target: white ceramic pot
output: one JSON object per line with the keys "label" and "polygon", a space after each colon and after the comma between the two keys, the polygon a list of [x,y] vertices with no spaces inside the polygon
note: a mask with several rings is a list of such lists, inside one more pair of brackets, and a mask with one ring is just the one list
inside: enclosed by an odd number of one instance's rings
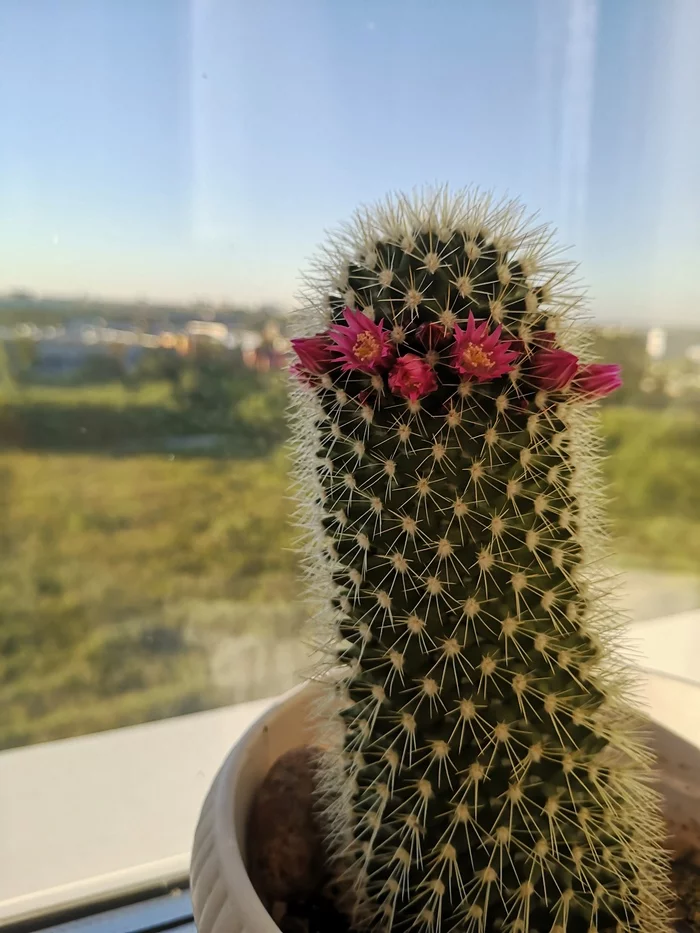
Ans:
{"label": "white ceramic pot", "polygon": [[[194,841],[191,868],[191,894],[198,933],[279,933],[279,929],[254,891],[245,866],[246,825],[251,801],[256,788],[277,758],[288,750],[313,739],[307,727],[307,715],[315,690],[312,685],[306,685],[283,695],[251,725],[229,753],[213,783],[202,809]],[[671,832],[669,844],[677,855],[700,851],[700,750],[660,725],[651,724],[661,773],[661,790],[665,799],[665,813]]]}
{"label": "white ceramic pot", "polygon": [[203,805],[194,839],[191,867],[191,894],[198,933],[279,933],[279,928],[270,916],[255,892],[245,867],[246,824],[254,792],[274,762],[286,751],[313,740],[307,728],[307,714],[315,688],[306,684],[283,695],[253,723],[234,746],[216,776]]}

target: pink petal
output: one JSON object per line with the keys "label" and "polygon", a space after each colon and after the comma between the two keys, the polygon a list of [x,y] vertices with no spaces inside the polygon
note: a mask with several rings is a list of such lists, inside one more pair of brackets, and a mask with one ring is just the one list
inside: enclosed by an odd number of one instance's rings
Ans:
{"label": "pink petal", "polygon": [[621,369],[618,364],[588,364],[580,369],[573,383],[573,387],[576,392],[591,399],[603,398],[622,386]]}
{"label": "pink petal", "polygon": [[546,390],[553,390],[562,389],[569,385],[576,374],[578,367],[578,358],[570,352],[560,349],[543,349],[535,352],[532,357],[532,374],[533,382],[540,388]]}

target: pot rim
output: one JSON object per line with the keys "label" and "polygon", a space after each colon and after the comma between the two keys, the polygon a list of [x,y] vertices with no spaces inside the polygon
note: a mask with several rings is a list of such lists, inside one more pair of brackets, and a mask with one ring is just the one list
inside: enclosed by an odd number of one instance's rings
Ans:
{"label": "pot rim", "polygon": [[[306,709],[314,684],[304,683],[275,698],[268,707],[253,720],[232,747],[215,777],[203,806],[195,834],[190,874],[194,916],[199,933],[279,933],[279,928],[268,912],[253,886],[244,859],[246,830],[251,796],[259,781],[249,773],[252,764],[256,773],[260,769],[254,760],[261,755],[260,743],[254,740],[263,737],[278,720],[294,714],[295,708]],[[241,780],[248,773],[248,779]]]}

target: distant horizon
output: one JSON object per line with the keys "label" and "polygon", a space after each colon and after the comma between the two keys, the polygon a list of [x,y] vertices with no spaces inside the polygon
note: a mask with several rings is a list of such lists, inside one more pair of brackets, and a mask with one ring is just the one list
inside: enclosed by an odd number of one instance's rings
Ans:
{"label": "distant horizon", "polygon": [[350,0],[271,0],[257,5],[218,0],[156,0],[134,5],[110,0],[61,0],[38,4],[7,0],[0,4],[0,45],[6,77],[0,88],[6,143],[0,150],[0,290],[99,295],[116,300],[269,304],[291,308],[302,271],[328,229],[390,191],[443,180],[456,189],[471,184],[516,197],[555,227],[589,286],[593,318],[639,326],[700,321],[700,279],[694,272],[700,244],[700,4],[684,0],[502,0],[496,5],[477,0],[372,0],[361,5]]}
{"label": "distant horizon", "polygon": [[[224,309],[234,311],[255,313],[267,308],[282,314],[289,314],[293,309],[293,303],[285,304],[278,301],[238,302],[233,297],[215,301],[204,297],[194,298],[188,301],[155,296],[144,297],[140,296],[123,297],[94,294],[40,293],[32,289],[22,287],[5,291],[0,290],[0,302],[4,303],[22,295],[32,302],[91,303],[113,306],[134,307],[143,306],[176,310],[185,310],[199,307],[210,308],[215,311]],[[588,317],[593,326],[647,331],[656,327],[668,330],[700,330],[700,315],[694,320],[666,320],[637,318],[631,319],[620,317],[600,316],[590,313]],[[0,317],[4,308],[0,306]]]}

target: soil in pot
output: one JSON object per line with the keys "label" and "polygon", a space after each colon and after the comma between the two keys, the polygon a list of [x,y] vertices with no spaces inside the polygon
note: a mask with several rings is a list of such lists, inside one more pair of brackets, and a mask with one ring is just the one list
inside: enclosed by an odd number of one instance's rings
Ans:
{"label": "soil in pot", "polygon": [[676,911],[679,927],[687,931],[700,931],[700,869],[688,859],[674,863],[672,873],[672,883],[677,898]]}
{"label": "soil in pot", "polygon": [[330,897],[321,891],[303,901],[291,901],[285,905],[284,913],[278,922],[282,933],[352,933],[351,927],[347,917],[339,911]]}

